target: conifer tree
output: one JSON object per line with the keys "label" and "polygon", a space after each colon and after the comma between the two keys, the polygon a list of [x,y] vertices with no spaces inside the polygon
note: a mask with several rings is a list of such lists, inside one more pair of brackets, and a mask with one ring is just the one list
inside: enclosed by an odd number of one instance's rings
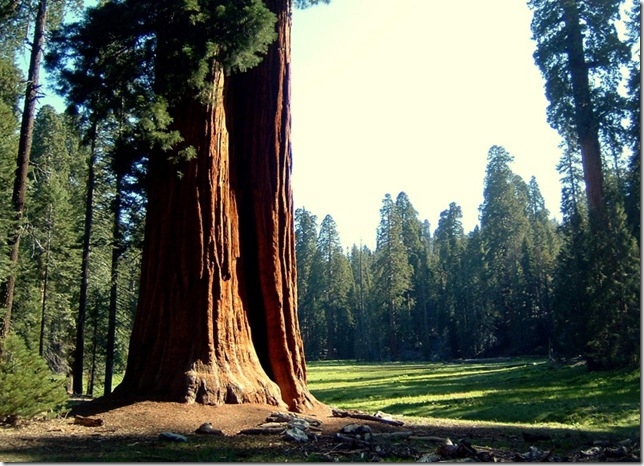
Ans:
{"label": "conifer tree", "polygon": [[32,187],[25,212],[25,226],[23,260],[20,278],[23,283],[17,290],[16,296],[20,297],[15,306],[17,330],[21,330],[23,334],[30,325],[25,323],[34,320],[39,323],[39,335],[28,335],[34,341],[38,341],[39,352],[48,362],[53,371],[60,373],[68,373],[70,349],[68,338],[72,328],[72,311],[76,294],[76,267],[79,260],[78,252],[79,240],[77,233],[80,226],[82,193],[76,183],[83,175],[82,159],[83,155],[77,135],[69,120],[55,111],[52,106],[43,106],[38,113],[34,128],[30,181]]}
{"label": "conifer tree", "polygon": [[296,242],[295,249],[296,253],[298,277],[297,281],[298,291],[298,314],[305,352],[308,360],[315,360],[319,358],[326,347],[326,323],[320,308],[319,303],[316,278],[314,274],[315,268],[314,264],[317,248],[318,229],[317,224],[317,217],[304,208],[300,208],[295,210],[295,232]]}
{"label": "conifer tree", "polygon": [[123,107],[128,110],[129,130],[148,159],[146,229],[142,263],[140,297],[130,345],[126,374],[114,396],[142,396],[213,404],[250,402],[283,403],[293,410],[304,410],[315,401],[307,389],[303,349],[296,312],[292,193],[290,185],[290,0],[221,0],[182,3],[121,0],[90,8],[81,21],[66,28],[57,38],[57,49],[52,60],[71,99],[92,110],[93,122]]}
{"label": "conifer tree", "polygon": [[353,355],[353,340],[354,322],[349,301],[349,293],[353,285],[353,278],[348,260],[343,251],[336,224],[331,215],[326,215],[321,224],[317,244],[312,270],[316,289],[317,303],[325,318],[326,330],[326,351],[327,357],[335,359],[346,359]]}
{"label": "conifer tree", "polygon": [[532,177],[528,185],[528,212],[529,228],[524,243],[524,249],[522,263],[522,268],[525,278],[525,288],[527,319],[526,326],[529,332],[529,340],[525,343],[530,352],[545,354],[551,350],[552,346],[553,309],[552,305],[554,278],[557,257],[560,247],[560,239],[556,231],[557,225],[551,218],[537,183],[536,178]]}
{"label": "conifer tree", "polygon": [[13,181],[13,173],[18,140],[17,133],[19,125],[17,107],[20,92],[19,88],[21,76],[19,71],[12,60],[11,53],[8,57],[0,56],[0,282],[4,282],[10,274],[11,265],[9,259],[9,250],[7,241],[13,218],[10,202],[11,196],[11,188]]}
{"label": "conifer tree", "polygon": [[433,321],[433,335],[436,340],[434,344],[436,353],[444,357],[455,357],[462,353],[461,346],[467,338],[471,337],[467,328],[467,314],[461,292],[463,287],[462,278],[463,257],[465,245],[464,231],[462,224],[462,209],[454,203],[450,203],[449,208],[441,213],[437,228],[434,234],[434,245],[436,257],[434,272],[434,281],[436,300],[436,311]]}
{"label": "conifer tree", "polygon": [[627,65],[630,58],[628,47],[620,41],[615,25],[622,0],[595,2],[584,0],[529,0],[529,7],[534,10],[532,26],[533,37],[537,44],[534,58],[546,81],[546,96],[550,102],[548,109],[548,121],[564,138],[573,130],[581,151],[589,212],[592,219],[591,226],[594,232],[606,225],[602,216],[605,205],[602,151],[600,145],[601,139],[615,140],[615,135],[622,132],[621,123],[624,116],[625,101],[618,91],[621,80],[621,66]]}
{"label": "conifer tree", "polygon": [[401,331],[404,336],[401,342],[407,358],[418,358],[422,355],[423,343],[428,331],[427,312],[426,305],[429,293],[428,288],[429,273],[428,266],[429,262],[428,253],[429,245],[426,238],[423,234],[423,225],[418,217],[418,214],[405,192],[400,192],[396,199],[395,206],[400,216],[402,229],[402,241],[405,247],[409,264],[412,271],[410,292],[406,304],[408,308],[407,320],[402,325]]}
{"label": "conifer tree", "polygon": [[354,354],[357,359],[364,360],[376,360],[377,356],[375,351],[373,342],[378,340],[373,337],[378,330],[378,326],[374,323],[372,301],[370,298],[373,293],[372,267],[373,255],[372,251],[366,246],[362,245],[359,247],[354,244],[349,255],[349,260],[353,276],[353,280],[354,286],[350,293],[355,324]]}
{"label": "conifer tree", "polygon": [[627,135],[627,144],[631,151],[626,182],[627,186],[625,205],[629,226],[639,245],[641,240],[641,115],[641,105],[640,98],[641,94],[640,45],[641,13],[641,2],[635,1],[629,14],[627,24],[628,37],[627,42],[631,49],[632,59],[629,65],[628,96],[627,107],[629,118],[629,123]]}
{"label": "conifer tree", "polygon": [[463,338],[460,342],[459,347],[464,357],[480,357],[492,351],[497,344],[497,317],[490,307],[491,301],[488,294],[486,252],[485,241],[478,225],[474,230],[467,235],[463,264],[463,272],[464,277],[462,294],[465,304],[465,313],[462,325],[463,333]]}
{"label": "conifer tree", "polygon": [[586,203],[582,185],[583,177],[579,155],[573,140],[570,139],[561,145],[564,151],[558,167],[563,187],[562,192],[561,209],[563,217],[560,232],[562,243],[557,260],[554,283],[553,312],[555,338],[553,343],[556,356],[568,357],[582,355],[586,337],[588,334],[586,326],[589,318],[589,305],[585,287],[588,280],[589,262],[588,251],[586,245],[589,232]]}
{"label": "conifer tree", "polygon": [[[8,240],[10,251],[9,259],[12,265],[12,269],[7,278],[0,283],[0,305],[4,310],[4,316],[0,330],[0,338],[4,338],[9,333],[15,290],[16,276],[20,246],[20,240],[23,230],[21,223],[23,218],[27,192],[27,182],[33,137],[33,131],[36,112],[36,103],[41,93],[40,70],[45,44],[47,27],[52,24],[57,25],[61,20],[66,7],[78,7],[80,1],[68,2],[54,0],[51,6],[47,0],[38,0],[34,2],[27,0],[23,2],[18,1],[9,9],[4,11],[0,19],[8,29],[14,31],[21,26],[28,26],[31,20],[30,13],[36,11],[33,21],[33,38],[30,43],[29,64],[24,95],[24,105],[22,113],[12,197],[13,222]],[[14,41],[13,46],[18,47]]]}
{"label": "conifer tree", "polygon": [[527,186],[519,177],[512,172],[509,165],[514,159],[503,147],[493,146],[488,153],[488,164],[486,170],[484,189],[484,200],[481,206],[481,235],[485,245],[487,272],[486,282],[489,311],[494,317],[495,325],[499,327],[496,336],[500,350],[507,351],[515,342],[519,343],[525,339],[520,334],[525,318],[525,302],[522,290],[524,277],[521,265],[522,245],[528,230],[527,207]]}
{"label": "conifer tree", "polygon": [[607,198],[608,224],[605,232],[587,237],[587,249],[591,255],[588,275],[593,278],[585,282],[586,286],[584,290],[587,294],[588,315],[586,343],[583,353],[591,370],[607,370],[638,365],[640,358],[640,308],[641,266],[637,244],[628,227],[621,193],[618,192],[616,180],[607,179]]}
{"label": "conifer tree", "polygon": [[382,330],[377,341],[380,357],[386,359],[396,359],[400,356],[401,326],[405,321],[409,313],[408,299],[411,288],[412,268],[409,262],[406,249],[402,239],[403,231],[401,217],[390,194],[386,194],[382,202],[381,212],[381,218],[378,228],[375,256],[373,261],[374,291],[374,317],[378,325]]}
{"label": "conifer tree", "polygon": [[0,353],[0,384],[3,388],[0,392],[0,417],[11,415],[20,415],[26,417],[34,416],[35,414],[60,408],[67,399],[63,384],[60,379],[53,377],[47,366],[46,362],[34,350],[30,350],[20,337],[12,332],[0,343],[2,347]]}

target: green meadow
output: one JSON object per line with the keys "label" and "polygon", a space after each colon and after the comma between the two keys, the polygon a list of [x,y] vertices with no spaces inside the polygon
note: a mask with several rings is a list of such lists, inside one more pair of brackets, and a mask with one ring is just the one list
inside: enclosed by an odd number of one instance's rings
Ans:
{"label": "green meadow", "polygon": [[355,409],[371,413],[378,411],[413,418],[424,418],[533,425],[544,427],[564,427],[587,431],[619,434],[640,430],[640,368],[607,372],[589,372],[583,364],[569,365],[556,365],[544,360],[523,359],[501,362],[449,363],[361,363],[342,361],[308,362],[309,388],[319,400],[331,406],[343,409]]}

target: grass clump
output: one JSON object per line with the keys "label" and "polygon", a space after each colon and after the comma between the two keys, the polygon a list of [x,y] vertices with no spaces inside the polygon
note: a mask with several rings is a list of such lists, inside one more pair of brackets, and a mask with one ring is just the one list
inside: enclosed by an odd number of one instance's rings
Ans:
{"label": "grass clump", "polygon": [[25,417],[31,417],[37,414],[54,410],[62,407],[67,400],[67,394],[62,381],[55,378],[49,369],[44,359],[34,352],[28,349],[25,343],[19,336],[10,333],[1,344],[0,351],[0,418],[12,415],[19,415]]}

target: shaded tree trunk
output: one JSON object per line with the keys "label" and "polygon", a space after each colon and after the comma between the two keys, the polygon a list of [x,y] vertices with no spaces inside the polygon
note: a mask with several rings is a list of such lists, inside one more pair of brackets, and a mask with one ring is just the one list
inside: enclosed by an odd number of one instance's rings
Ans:
{"label": "shaded tree trunk", "polygon": [[217,68],[213,73],[212,94],[207,104],[192,99],[174,107],[174,127],[196,151],[195,159],[174,163],[161,153],[150,159],[149,196],[142,263],[140,297],[131,340],[125,377],[114,393],[156,399],[212,404],[253,402],[286,406],[292,410],[304,410],[315,401],[306,388],[304,355],[296,311],[293,208],[290,181],[290,110],[289,106],[290,0],[283,0],[271,5],[278,16],[279,37],[262,64],[246,73],[234,76],[228,81],[224,105],[224,73]]}
{"label": "shaded tree trunk", "polygon": [[[8,240],[10,248],[10,261],[12,268],[6,282],[2,284],[2,306],[5,310],[2,328],[0,334],[0,338],[4,339],[9,332],[13,303],[20,243],[21,236],[22,220],[26,196],[28,173],[38,92],[40,86],[39,79],[40,66],[44,49],[47,7],[47,0],[40,0],[34,28],[34,35],[30,59],[26,89],[24,107],[21,124],[17,162],[12,199],[15,224]],[[10,6],[15,7],[16,2],[12,2]]]}
{"label": "shaded tree trunk", "polygon": [[579,140],[587,196],[591,218],[591,227],[596,231],[599,226],[603,225],[604,193],[602,163],[598,133],[598,123],[594,113],[589,82],[589,66],[585,59],[583,38],[577,2],[573,0],[562,1],[566,31],[567,43],[568,66],[571,76],[575,115],[576,130]]}
{"label": "shaded tree trunk", "polygon": [[90,396],[94,396],[95,379],[96,381],[97,363],[98,339],[98,312],[99,314],[98,306],[94,307],[93,318],[92,349],[91,365],[90,368],[90,374],[88,384],[87,394]]}
{"label": "shaded tree trunk", "polygon": [[113,216],[112,243],[110,286],[110,298],[106,350],[106,359],[104,391],[105,396],[112,392],[112,383],[114,360],[116,329],[117,303],[118,294],[119,262],[120,257],[123,251],[121,221],[121,205],[123,177],[122,171],[116,170],[116,193],[113,202]]}
{"label": "shaded tree trunk", "polygon": [[278,17],[277,29],[278,37],[261,64],[249,71],[232,77],[227,90],[227,106],[231,136],[231,181],[237,197],[240,215],[241,249],[243,264],[242,280],[248,305],[254,344],[264,368],[281,389],[282,398],[292,410],[303,410],[316,402],[306,387],[306,369],[304,351],[297,315],[296,275],[293,198],[291,189],[290,100],[291,0],[267,0],[266,4]]}
{"label": "shaded tree trunk", "polygon": [[73,393],[78,394],[83,394],[84,349],[85,335],[85,322],[87,310],[87,295],[89,283],[89,260],[91,244],[91,236],[93,225],[93,201],[95,185],[96,144],[97,132],[97,127],[95,122],[91,129],[91,152],[88,169],[87,190],[86,197],[84,230],[82,251],[81,278],[79,297],[79,308],[76,323],[76,342],[74,352],[73,369]]}
{"label": "shaded tree trunk", "polygon": [[[51,219],[48,220],[49,228],[47,234],[47,239],[44,263],[44,268],[42,278],[41,310],[41,318],[39,340],[39,354],[42,358],[44,355],[44,343],[45,337],[44,337],[46,325],[46,316],[49,280],[49,273],[51,250],[51,242],[52,230]],[[50,213],[51,211],[51,205],[50,207]]]}

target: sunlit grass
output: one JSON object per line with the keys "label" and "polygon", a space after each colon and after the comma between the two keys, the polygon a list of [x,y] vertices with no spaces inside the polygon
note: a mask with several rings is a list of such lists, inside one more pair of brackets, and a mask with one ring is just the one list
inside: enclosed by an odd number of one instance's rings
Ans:
{"label": "sunlit grass", "polygon": [[367,364],[331,361],[309,363],[308,376],[310,389],[318,399],[330,405],[346,409],[357,409],[368,412],[382,411],[392,414],[413,417],[427,417],[460,420],[566,426],[582,429],[612,431],[619,429],[640,429],[640,369],[605,372],[588,372],[584,366],[555,366],[544,360],[526,359],[500,363],[451,364],[438,363],[416,364],[393,363]]}

